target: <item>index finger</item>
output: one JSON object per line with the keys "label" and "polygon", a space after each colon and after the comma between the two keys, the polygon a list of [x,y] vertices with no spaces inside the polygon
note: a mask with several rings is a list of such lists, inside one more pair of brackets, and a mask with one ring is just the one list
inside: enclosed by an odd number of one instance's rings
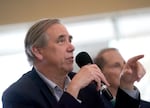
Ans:
{"label": "index finger", "polygon": [[135,56],[129,59],[128,62],[129,63],[134,63],[138,61],[140,59],[144,57],[144,55],[139,55]]}
{"label": "index finger", "polygon": [[100,77],[102,82],[108,86],[110,86],[110,85],[102,72],[101,71],[101,76]]}

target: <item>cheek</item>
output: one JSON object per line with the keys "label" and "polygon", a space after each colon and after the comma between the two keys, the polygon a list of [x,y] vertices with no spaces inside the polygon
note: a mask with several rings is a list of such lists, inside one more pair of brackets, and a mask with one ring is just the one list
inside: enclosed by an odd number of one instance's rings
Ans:
{"label": "cheek", "polygon": [[117,72],[117,70],[113,72],[112,75],[112,76],[115,78],[113,79],[120,80],[120,73],[122,73],[118,70]]}
{"label": "cheek", "polygon": [[106,78],[109,82],[117,82],[115,81],[119,82],[120,80],[120,71],[110,71],[104,74]]}

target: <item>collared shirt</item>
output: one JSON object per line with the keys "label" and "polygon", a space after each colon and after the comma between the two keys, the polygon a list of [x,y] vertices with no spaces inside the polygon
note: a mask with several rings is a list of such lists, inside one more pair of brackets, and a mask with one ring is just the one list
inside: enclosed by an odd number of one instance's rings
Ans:
{"label": "collared shirt", "polygon": [[122,89],[123,90],[130,96],[135,99],[138,99],[140,93],[137,87],[134,86],[134,90],[130,90]]}
{"label": "collared shirt", "polygon": [[66,89],[70,81],[71,81],[69,77],[67,75],[66,78],[64,86],[64,89],[60,88],[57,84],[45,77],[42,73],[37,70],[36,70],[38,74],[45,82],[52,93],[56,98],[58,102],[61,97],[63,93]]}

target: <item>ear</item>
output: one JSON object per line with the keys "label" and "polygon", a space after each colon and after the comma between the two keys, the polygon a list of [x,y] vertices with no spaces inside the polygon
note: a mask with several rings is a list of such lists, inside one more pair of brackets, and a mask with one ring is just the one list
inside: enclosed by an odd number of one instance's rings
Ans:
{"label": "ear", "polygon": [[34,55],[38,60],[42,60],[43,58],[43,57],[40,51],[40,48],[34,47],[32,47],[32,52]]}

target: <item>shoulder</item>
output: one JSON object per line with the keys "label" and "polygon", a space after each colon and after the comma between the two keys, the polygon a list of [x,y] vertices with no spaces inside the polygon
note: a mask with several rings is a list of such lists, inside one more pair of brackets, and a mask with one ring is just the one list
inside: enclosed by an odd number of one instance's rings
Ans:
{"label": "shoulder", "polygon": [[21,76],[17,81],[13,83],[3,92],[3,96],[1,96],[5,99],[15,99],[17,97],[21,97],[19,96],[23,97],[28,96],[33,92],[30,91],[38,90],[38,88],[35,83],[33,78],[31,77],[32,71],[31,71],[29,72],[28,72]]}
{"label": "shoulder", "polygon": [[150,108],[150,102],[143,100],[140,101],[140,105],[141,107],[139,108]]}

